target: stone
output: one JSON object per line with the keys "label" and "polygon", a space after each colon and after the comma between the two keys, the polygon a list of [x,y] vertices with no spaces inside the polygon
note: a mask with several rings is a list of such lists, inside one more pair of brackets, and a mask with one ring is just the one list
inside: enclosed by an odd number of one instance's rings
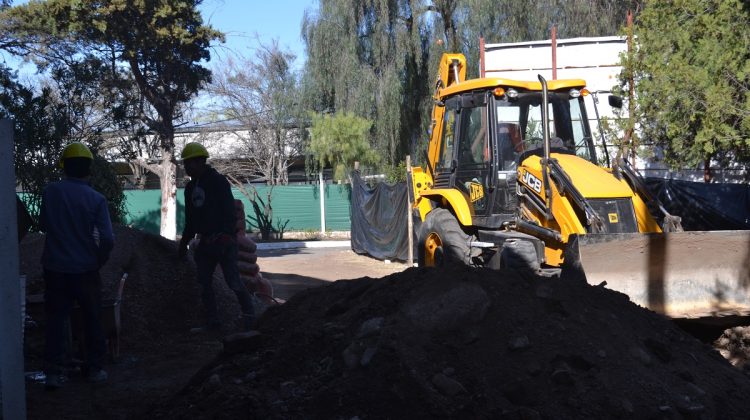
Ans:
{"label": "stone", "polygon": [[571,371],[565,368],[561,368],[554,371],[551,376],[553,383],[560,385],[574,385],[574,379]]}
{"label": "stone", "polygon": [[417,328],[428,331],[449,331],[480,322],[485,316],[490,305],[490,299],[482,287],[471,283],[456,283],[456,285],[438,295],[420,296],[405,305],[403,311],[405,315]]}
{"label": "stone", "polygon": [[250,331],[246,332],[241,332],[225,336],[222,341],[224,354],[231,355],[241,353],[246,353],[258,349],[262,342],[261,333],[257,331]]}
{"label": "stone", "polygon": [[367,347],[363,353],[363,354],[360,361],[361,366],[365,367],[370,364],[371,361],[374,356],[377,352],[378,351],[377,347]]}
{"label": "stone", "polygon": [[650,366],[653,362],[651,357],[645,350],[640,347],[631,347],[629,351],[630,355],[635,359],[647,366]]}
{"label": "stone", "polygon": [[692,391],[693,394],[698,397],[702,397],[706,396],[706,391],[699,387],[693,383],[687,383],[687,388]]}
{"label": "stone", "polygon": [[369,319],[363,323],[360,327],[358,332],[356,338],[364,338],[379,333],[385,323],[385,319],[382,317],[378,317]]}
{"label": "stone", "polygon": [[356,368],[359,364],[360,360],[355,343],[352,343],[342,352],[342,356],[344,360],[345,365],[350,369]]}
{"label": "stone", "polygon": [[205,384],[203,388],[207,392],[213,392],[217,390],[222,387],[222,382],[220,376],[217,374],[213,374],[211,375],[210,375]]}
{"label": "stone", "polygon": [[539,374],[543,371],[542,365],[538,362],[536,361],[532,361],[527,365],[527,369],[526,369],[529,374],[533,376],[537,376]]}
{"label": "stone", "polygon": [[509,345],[509,349],[514,350],[519,350],[527,348],[531,346],[530,341],[528,337],[524,335],[525,336],[520,336],[511,338]]}
{"label": "stone", "polygon": [[465,393],[466,391],[462,384],[455,380],[441,373],[437,373],[432,378],[432,382],[435,387],[443,394],[449,396],[453,396],[457,395],[461,393]]}

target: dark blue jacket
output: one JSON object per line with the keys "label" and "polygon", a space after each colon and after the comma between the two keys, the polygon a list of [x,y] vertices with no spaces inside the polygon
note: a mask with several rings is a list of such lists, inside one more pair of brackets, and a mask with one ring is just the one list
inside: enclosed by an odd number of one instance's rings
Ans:
{"label": "dark blue jacket", "polygon": [[42,265],[47,270],[64,273],[84,273],[98,270],[108,259],[114,243],[114,238],[106,200],[103,195],[94,190],[86,181],[69,178],[50,184],[44,189],[40,215],[41,229],[47,233],[42,258]]}

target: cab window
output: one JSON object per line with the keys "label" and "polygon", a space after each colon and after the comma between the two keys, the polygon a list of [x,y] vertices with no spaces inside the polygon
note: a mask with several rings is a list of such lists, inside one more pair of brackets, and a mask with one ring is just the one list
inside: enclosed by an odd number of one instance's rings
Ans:
{"label": "cab window", "polygon": [[441,148],[439,160],[436,166],[439,169],[450,169],[453,157],[453,153],[455,142],[455,136],[457,111],[454,109],[446,109],[443,122]]}

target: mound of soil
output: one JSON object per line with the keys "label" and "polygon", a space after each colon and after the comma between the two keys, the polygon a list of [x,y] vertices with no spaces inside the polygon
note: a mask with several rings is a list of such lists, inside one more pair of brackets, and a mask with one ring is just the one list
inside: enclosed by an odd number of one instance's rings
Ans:
{"label": "mound of soil", "polygon": [[[114,299],[123,273],[128,273],[123,292],[121,311],[123,330],[122,335],[125,347],[136,346],[145,343],[152,347],[154,340],[158,341],[177,334],[182,335],[191,328],[204,323],[204,312],[200,298],[200,288],[197,282],[194,264],[189,260],[178,261],[176,243],[157,235],[122,226],[114,226],[115,246],[107,263],[100,271],[102,282],[103,299]],[[44,245],[44,234],[31,234],[21,243],[21,272],[27,275],[27,295],[43,294],[44,286],[41,267],[39,263]],[[215,287],[222,320],[228,325],[232,325],[240,311],[234,294],[223,286],[223,282],[215,281]],[[29,308],[33,312],[39,313],[42,308]]]}
{"label": "mound of soil", "polygon": [[[28,234],[20,246],[21,272],[27,276],[27,321],[24,344],[25,370],[28,374],[27,389],[27,410],[29,419],[135,418],[147,413],[151,407],[179,390],[201,366],[210,361],[221,348],[217,337],[190,333],[190,328],[205,324],[204,311],[192,261],[178,261],[176,243],[155,235],[121,226],[115,226],[115,247],[107,264],[100,270],[104,300],[114,298],[123,273],[128,272],[120,308],[122,324],[119,355],[105,365],[111,381],[97,388],[85,382],[76,368],[75,359],[80,359],[77,341],[72,344],[72,360],[68,383],[58,391],[45,393],[39,373],[43,368],[44,330],[45,319],[41,296],[44,290],[40,260],[44,244],[44,235]],[[236,329],[240,309],[235,296],[222,281],[214,281],[214,287],[221,317],[228,332]],[[111,310],[102,317],[112,316]]]}
{"label": "mound of soil", "polygon": [[260,321],[260,334],[226,338],[224,352],[200,371],[184,389],[149,415],[164,418],[489,418],[525,419],[546,418],[746,418],[750,408],[750,380],[711,348],[688,335],[665,318],[631,303],[625,295],[581,282],[539,277],[530,273],[463,268],[440,270],[411,268],[384,278],[343,281],[301,292],[280,307],[269,309]]}

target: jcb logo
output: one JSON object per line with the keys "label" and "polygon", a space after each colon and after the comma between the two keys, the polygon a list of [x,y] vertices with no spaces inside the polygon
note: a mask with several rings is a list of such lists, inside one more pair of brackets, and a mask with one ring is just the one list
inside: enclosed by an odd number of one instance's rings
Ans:
{"label": "jcb logo", "polygon": [[537,178],[529,172],[525,171],[522,177],[522,182],[531,188],[538,193],[541,193],[541,189],[542,185],[541,180]]}
{"label": "jcb logo", "polygon": [[484,196],[484,192],[482,184],[471,182],[470,185],[470,199],[472,203],[477,201],[483,198]]}

